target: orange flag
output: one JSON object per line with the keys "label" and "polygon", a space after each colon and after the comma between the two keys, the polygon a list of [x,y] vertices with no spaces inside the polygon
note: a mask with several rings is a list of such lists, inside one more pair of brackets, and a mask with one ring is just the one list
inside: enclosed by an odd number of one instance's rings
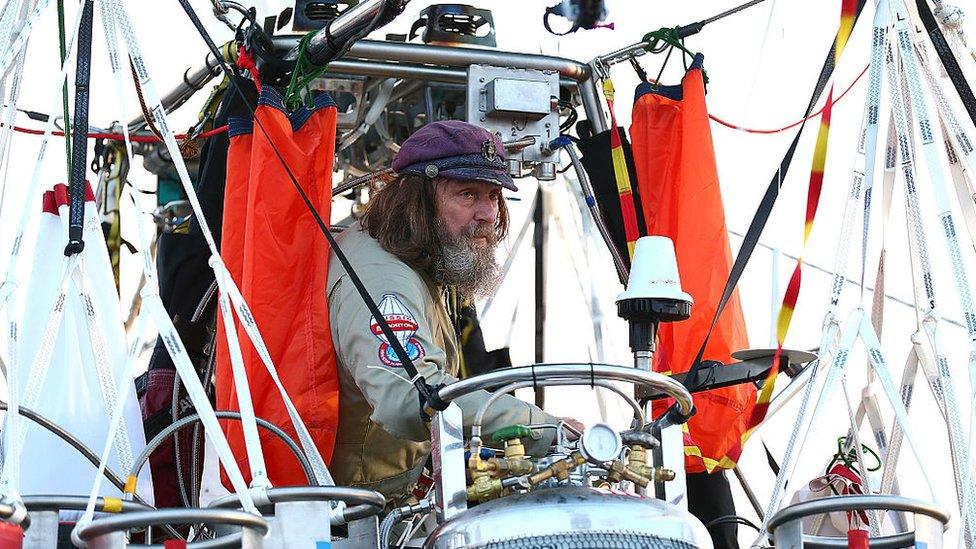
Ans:
{"label": "orange flag", "polygon": [[[703,56],[698,54],[679,86],[655,86],[645,83],[638,87],[632,117],[631,134],[639,188],[648,234],[667,236],[674,241],[682,288],[694,298],[691,317],[685,321],[660,325],[654,370],[666,373],[682,373],[689,370],[707,333],[730,272],[732,261],[706,106],[702,67]],[[694,394],[698,412],[687,424],[685,435],[686,468],[690,472],[712,471],[715,467],[730,468],[736,464],[726,457],[728,450],[738,444],[757,398],[753,385],[745,384]],[[731,363],[731,353],[749,346],[740,300],[736,291],[715,327],[704,354],[704,359]]]}

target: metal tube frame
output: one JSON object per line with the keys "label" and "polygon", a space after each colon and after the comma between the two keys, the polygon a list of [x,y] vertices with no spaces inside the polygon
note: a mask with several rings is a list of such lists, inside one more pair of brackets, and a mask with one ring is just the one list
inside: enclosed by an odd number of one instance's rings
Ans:
{"label": "metal tube frame", "polygon": [[[242,511],[223,509],[164,509],[142,512],[137,512],[99,518],[78,530],[78,538],[87,542],[103,536],[107,536],[134,528],[140,527],[177,524],[214,523],[239,526],[244,530],[248,530],[261,536],[267,534],[269,526],[266,520],[259,516]],[[190,543],[186,547],[195,548],[210,547],[241,546],[241,539],[244,534],[236,534],[204,542]],[[144,547],[163,548],[162,544]]]}
{"label": "metal tube frame", "polygon": [[[873,495],[834,496],[798,503],[782,509],[769,520],[768,526],[769,532],[775,536],[776,545],[803,548],[847,547],[847,539],[804,535],[802,531],[802,519],[806,517],[840,511],[877,510],[887,510],[907,512],[927,516],[942,523],[944,529],[948,525],[949,515],[945,511],[933,504],[901,496]],[[914,545],[915,532],[904,532],[894,535],[872,538],[870,542],[871,547],[902,547]],[[776,536],[777,528],[781,533]]]}
{"label": "metal tube frame", "polygon": [[[264,491],[262,496],[268,504],[307,501],[339,501],[353,506],[345,508],[342,512],[342,517],[345,522],[349,522],[376,515],[382,512],[386,504],[386,498],[378,492],[362,488],[331,486],[299,486],[293,487],[270,488]],[[209,508],[234,508],[240,505],[239,496],[235,494],[230,494],[217,499],[210,503]]]}
{"label": "metal tube frame", "polygon": [[[566,58],[503,51],[367,40],[361,40],[352,46],[346,56],[329,64],[330,72],[381,77],[411,78],[427,81],[453,83],[466,83],[466,67],[472,64],[483,64],[514,67],[557,72],[561,77],[561,86],[577,86],[587,119],[591,122],[594,132],[599,133],[608,129],[591,66]],[[215,75],[213,57],[208,55],[203,67],[197,69],[162,99],[162,105],[167,111],[181,104]],[[273,38],[276,51],[286,52],[298,45],[299,36],[279,36]],[[129,123],[130,128],[139,128],[145,119],[140,115]]]}
{"label": "metal tube frame", "polygon": [[460,397],[479,390],[490,389],[520,381],[541,381],[553,379],[577,379],[581,385],[588,384],[590,379],[612,380],[630,382],[660,391],[675,399],[679,411],[686,416],[691,414],[693,404],[691,395],[683,385],[668,376],[648,371],[643,371],[630,367],[590,363],[567,363],[563,364],[546,364],[502,369],[456,382],[441,388],[438,393],[438,397],[445,402],[450,402]]}

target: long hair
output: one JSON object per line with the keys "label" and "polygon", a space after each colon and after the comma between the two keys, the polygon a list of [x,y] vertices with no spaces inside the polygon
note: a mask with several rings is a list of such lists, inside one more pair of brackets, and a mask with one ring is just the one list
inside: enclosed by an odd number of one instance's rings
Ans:
{"label": "long hair", "polygon": [[[361,227],[387,251],[417,270],[429,271],[439,256],[441,247],[437,229],[437,215],[434,191],[440,180],[430,181],[422,177],[409,175],[399,177],[386,184],[372,196],[361,219]],[[508,234],[509,216],[504,198],[499,195],[498,214],[495,226],[495,234],[499,242]]]}

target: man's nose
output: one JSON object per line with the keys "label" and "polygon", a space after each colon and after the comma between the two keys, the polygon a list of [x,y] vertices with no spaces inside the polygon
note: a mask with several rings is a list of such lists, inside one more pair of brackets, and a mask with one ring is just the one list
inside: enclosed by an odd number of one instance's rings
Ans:
{"label": "man's nose", "polygon": [[498,207],[497,200],[491,197],[484,197],[478,201],[475,207],[474,218],[477,221],[482,222],[493,223],[496,221],[498,213]]}

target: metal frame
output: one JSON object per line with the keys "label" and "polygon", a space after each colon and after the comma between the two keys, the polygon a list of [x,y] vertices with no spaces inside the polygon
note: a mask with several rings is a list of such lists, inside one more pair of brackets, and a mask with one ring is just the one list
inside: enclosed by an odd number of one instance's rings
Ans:
{"label": "metal frame", "polygon": [[126,544],[124,532],[132,528],[168,524],[184,524],[211,523],[240,526],[242,532],[207,541],[190,543],[187,547],[196,549],[226,547],[241,547],[245,549],[261,549],[263,545],[263,537],[268,533],[269,527],[267,521],[261,517],[243,511],[220,509],[197,509],[164,509],[99,518],[78,530],[78,537],[87,543],[88,549],[113,549],[125,547],[142,547],[156,549],[163,549],[162,545],[143,546]]}
{"label": "metal frame", "polygon": [[502,369],[447,385],[438,391],[438,397],[445,402],[451,402],[463,396],[480,390],[494,388],[518,381],[535,381],[540,385],[544,385],[546,380],[571,378],[579,380],[581,385],[588,383],[587,379],[600,379],[630,382],[662,392],[675,399],[679,412],[686,416],[691,414],[693,407],[692,396],[683,385],[671,377],[649,371],[645,371],[630,367],[589,363],[548,364]]}
{"label": "metal frame", "polygon": [[[460,47],[450,47],[422,44],[367,40],[356,42],[344,57],[329,64],[330,71],[336,73],[421,80],[450,83],[466,83],[468,65],[480,64],[522,68],[556,72],[561,76],[560,85],[564,87],[577,86],[586,116],[596,134],[608,129],[591,66],[585,63],[560,57]],[[162,99],[163,106],[167,111],[180,104],[215,76],[212,56],[208,55],[204,66],[196,70]],[[300,37],[283,35],[272,38],[276,51],[287,52],[297,46]],[[144,117],[138,116],[129,123],[130,128],[144,124]]]}
{"label": "metal frame", "polygon": [[910,512],[916,515],[916,531],[880,537],[871,538],[870,543],[871,548],[887,548],[891,549],[915,545],[919,515],[933,519],[941,523],[944,529],[949,520],[949,515],[939,507],[929,503],[899,496],[885,495],[860,495],[856,496],[835,496],[803,502],[782,509],[771,518],[768,524],[769,532],[774,535],[776,547],[807,548],[839,548],[849,546],[846,538],[803,535],[802,519],[806,517],[840,511],[873,510],[888,510]]}
{"label": "metal frame", "polygon": [[[280,503],[307,501],[340,501],[354,506],[343,509],[341,516],[346,523],[378,514],[385,508],[386,502],[385,497],[378,492],[362,488],[331,486],[297,486],[291,487],[270,488],[262,492],[261,496],[268,505]],[[215,500],[209,504],[209,508],[235,508],[240,505],[239,496],[235,494],[230,494]]]}

